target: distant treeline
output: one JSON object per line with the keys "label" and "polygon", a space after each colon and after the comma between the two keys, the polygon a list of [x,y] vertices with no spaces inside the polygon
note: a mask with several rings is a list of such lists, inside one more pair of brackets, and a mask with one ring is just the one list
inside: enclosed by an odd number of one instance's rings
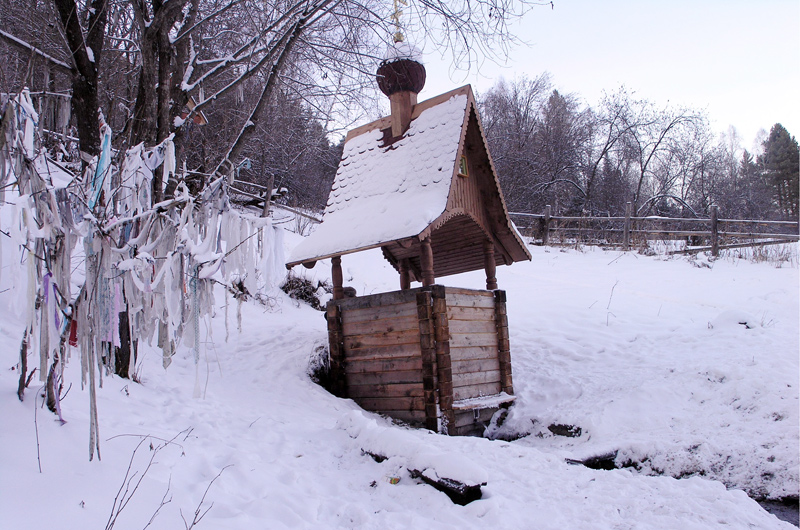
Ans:
{"label": "distant treeline", "polygon": [[479,98],[483,125],[510,211],[540,213],[550,203],[554,215],[623,215],[628,201],[634,204],[634,215],[662,215],[674,217],[709,216],[709,206],[716,204],[726,218],[798,220],[798,141],[782,126],[776,123],[753,154],[741,147],[741,140],[733,128],[723,135],[715,135],[703,114],[684,108],[660,107],[652,102],[637,99],[623,89],[607,95],[593,108],[582,103],[576,95],[560,93],[553,89],[548,74],[533,79],[523,78],[511,82],[501,81]]}

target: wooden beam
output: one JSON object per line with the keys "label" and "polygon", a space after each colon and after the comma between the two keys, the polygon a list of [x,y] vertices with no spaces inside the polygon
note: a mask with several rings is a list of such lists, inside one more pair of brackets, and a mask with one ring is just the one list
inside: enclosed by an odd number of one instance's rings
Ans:
{"label": "wooden beam", "polygon": [[422,377],[424,393],[424,406],[426,414],[425,427],[431,431],[438,432],[439,427],[437,390],[438,384],[438,374],[434,335],[434,327],[432,317],[431,292],[420,291],[417,295],[418,325],[422,364]]}
{"label": "wooden beam", "polygon": [[328,327],[331,391],[331,392],[340,397],[347,397],[347,391],[345,375],[345,354],[343,341],[342,324],[342,313],[340,307],[332,301],[327,304],[326,316]]}
{"label": "wooden beam", "polygon": [[486,289],[492,291],[498,289],[496,274],[496,267],[494,245],[492,241],[488,239],[484,241],[484,267],[486,275]]}
{"label": "wooden beam", "polygon": [[513,395],[513,387],[508,326],[506,310],[506,292],[498,289],[495,293],[495,320],[497,328],[498,354],[498,358],[500,366],[500,380],[501,392],[505,392],[510,395]]}
{"label": "wooden beam", "polygon": [[431,246],[431,241],[430,237],[427,237],[421,241],[421,253],[420,257],[422,273],[422,281],[423,287],[431,286],[435,283],[433,254]]}
{"label": "wooden beam", "polygon": [[332,268],[333,294],[333,300],[340,300],[344,298],[343,281],[343,275],[341,265],[341,256],[335,256],[331,258]]}
{"label": "wooden beam", "polygon": [[404,258],[398,261],[398,265],[400,277],[400,286],[401,290],[409,290],[411,281],[410,276],[410,266],[408,258]]}
{"label": "wooden beam", "polygon": [[450,337],[444,286],[434,285],[431,291],[433,329],[434,333],[437,374],[438,378],[439,409],[442,417],[442,433],[447,434],[456,434],[451,430],[455,423],[453,408],[453,377],[450,353]]}

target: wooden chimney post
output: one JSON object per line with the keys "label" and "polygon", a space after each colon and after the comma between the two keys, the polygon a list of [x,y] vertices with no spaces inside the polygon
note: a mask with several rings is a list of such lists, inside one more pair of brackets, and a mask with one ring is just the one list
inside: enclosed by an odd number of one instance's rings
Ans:
{"label": "wooden chimney post", "polygon": [[498,289],[496,274],[496,268],[494,244],[491,240],[488,239],[484,241],[484,252],[486,280],[486,289],[492,291]]}
{"label": "wooden chimney post", "polygon": [[333,295],[333,300],[340,300],[344,298],[343,283],[343,275],[341,265],[341,256],[336,256],[331,259],[332,267]]}
{"label": "wooden chimney post", "polygon": [[428,286],[433,285],[435,281],[433,261],[433,256],[430,237],[427,237],[421,241],[421,253],[420,257],[422,278],[422,286]]}

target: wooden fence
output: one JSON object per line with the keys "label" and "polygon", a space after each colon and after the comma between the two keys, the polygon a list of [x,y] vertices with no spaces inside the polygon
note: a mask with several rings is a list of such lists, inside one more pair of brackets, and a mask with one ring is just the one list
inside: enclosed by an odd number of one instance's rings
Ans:
{"label": "wooden fence", "polygon": [[632,216],[632,204],[628,202],[625,217],[568,217],[551,215],[551,207],[547,205],[544,214],[509,213],[523,233],[543,245],[551,244],[557,240],[561,242],[620,246],[626,251],[638,242],[653,240],[685,240],[688,244],[686,249],[676,250],[671,253],[689,253],[709,251],[715,256],[723,249],[786,243],[800,240],[797,221],[786,221],[720,219],[716,205],[711,207],[710,218],[670,218],[657,216],[637,217]]}

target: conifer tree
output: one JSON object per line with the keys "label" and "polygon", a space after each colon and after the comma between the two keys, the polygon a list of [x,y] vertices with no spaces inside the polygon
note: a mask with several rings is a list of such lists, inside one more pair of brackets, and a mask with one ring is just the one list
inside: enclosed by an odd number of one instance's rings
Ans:
{"label": "conifer tree", "polygon": [[798,188],[800,184],[798,178],[800,170],[800,151],[797,140],[780,124],[775,124],[772,128],[769,136],[763,144],[764,152],[759,159],[760,165],[768,183],[772,186],[781,215],[795,219],[798,217]]}

